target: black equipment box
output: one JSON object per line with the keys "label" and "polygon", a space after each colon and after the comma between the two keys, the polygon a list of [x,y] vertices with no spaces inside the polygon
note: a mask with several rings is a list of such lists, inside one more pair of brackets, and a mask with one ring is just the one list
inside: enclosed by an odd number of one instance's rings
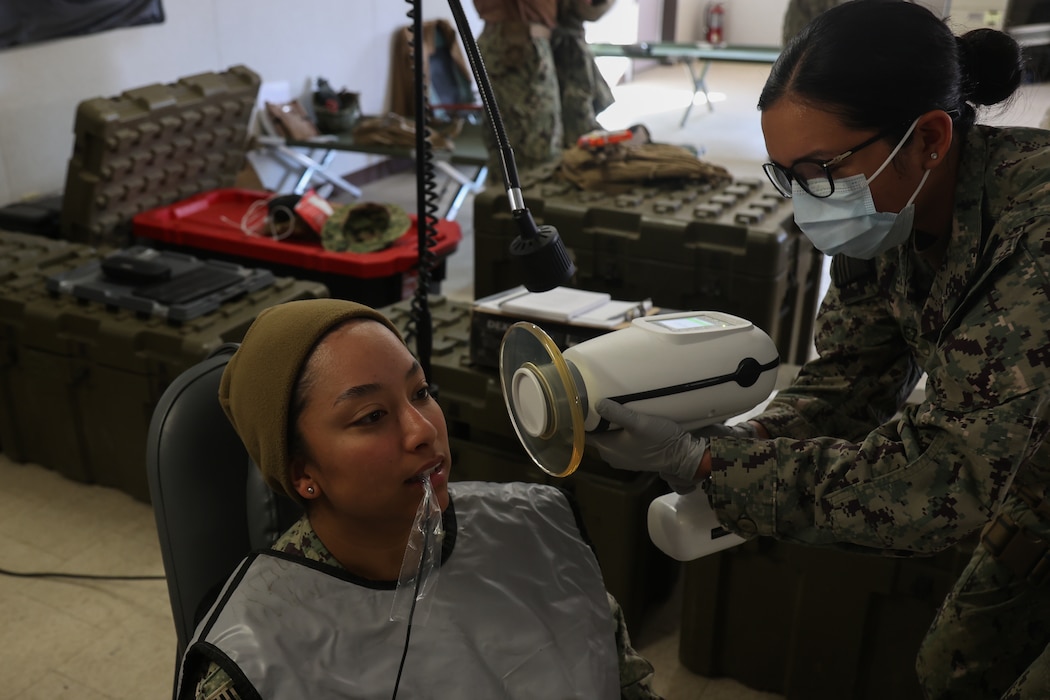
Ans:
{"label": "black equipment box", "polygon": [[685,564],[679,655],[682,666],[706,677],[729,676],[755,689],[783,694],[787,700],[923,700],[915,666],[918,649],[942,601],[968,562],[977,539],[971,538],[932,557],[896,558],[805,546],[761,538]]}
{"label": "black equipment box", "polygon": [[[697,184],[678,187],[639,187],[627,195],[582,191],[567,182],[547,181],[522,188],[523,199],[538,224],[555,226],[578,267],[576,279],[567,286],[610,294],[615,299],[651,299],[655,307],[723,311],[749,320],[772,337],[785,363],[800,364],[808,358],[820,290],[823,257],[794,224],[791,204],[761,178],[739,179],[719,188]],[[508,250],[518,233],[505,192],[493,187],[474,196],[474,292],[477,299],[524,283],[524,276]]]}
{"label": "black equipment box", "polygon": [[518,321],[529,321],[541,326],[558,348],[563,351],[570,347],[608,332],[611,329],[590,327],[497,313],[475,307],[471,310],[470,337],[470,356],[472,363],[479,367],[497,370],[499,366],[499,352],[503,337],[511,326]]}
{"label": "black equipment box", "polygon": [[[115,487],[139,499],[149,501],[145,464],[146,437],[152,412],[162,392],[173,379],[225,343],[240,341],[249,325],[264,308],[288,301],[329,295],[323,284],[277,277],[267,286],[226,299],[212,311],[181,322],[47,289],[49,279],[62,278],[72,271],[100,261],[100,252],[89,246],[71,243],[51,248],[59,242],[41,238],[37,248],[42,254],[0,274],[0,444],[13,461],[36,463],[79,481]],[[24,246],[24,235],[6,246],[9,235],[0,235],[0,251]]]}
{"label": "black equipment box", "polygon": [[61,236],[69,240],[96,245],[123,247],[132,244],[132,217],[140,212],[174,202],[203,191],[233,186],[236,176],[244,168],[249,141],[248,133],[261,78],[245,66],[235,66],[222,73],[208,72],[182,78],[171,84],[155,84],[122,92],[119,96],[88,99],[78,104],[74,126],[74,149],[68,167],[61,212]]}
{"label": "black equipment box", "polygon": [[13,202],[0,208],[0,229],[15,232],[20,232],[41,235],[57,239],[60,235],[60,224],[62,201],[62,194],[49,196],[33,198],[22,201]]}
{"label": "black equipment box", "polygon": [[134,246],[119,250],[74,269],[48,276],[46,284],[48,290],[57,294],[70,294],[79,299],[98,302],[104,305],[128,309],[140,314],[158,316],[173,322],[184,322],[215,311],[227,300],[272,285],[275,280],[273,273],[267,269],[249,268],[222,261],[202,260],[190,255],[140,246]]}
{"label": "black equipment box", "polygon": [[[670,491],[657,475],[616,470],[597,459],[586,455],[579,469],[567,479],[551,477],[535,466],[517,438],[505,406],[496,371],[474,365],[470,359],[470,304],[453,302],[434,295],[430,301],[433,330],[430,380],[437,388],[437,400],[445,415],[452,453],[452,480],[513,481],[549,483],[569,490],[577,499],[586,530],[594,546],[607,588],[621,604],[629,626],[638,626],[649,608],[669,596],[680,570],[677,562],[663,554],[648,538],[647,511],[651,500]],[[409,332],[412,302],[408,300],[380,309],[406,336],[410,349],[415,349],[413,337]]]}

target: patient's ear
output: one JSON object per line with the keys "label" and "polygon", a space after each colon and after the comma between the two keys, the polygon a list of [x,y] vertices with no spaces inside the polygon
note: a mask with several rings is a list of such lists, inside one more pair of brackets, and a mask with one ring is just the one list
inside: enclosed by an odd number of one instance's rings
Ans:
{"label": "patient's ear", "polygon": [[302,459],[294,459],[289,468],[291,481],[296,492],[304,501],[316,498],[320,495],[320,489],[313,479],[309,466],[306,460]]}

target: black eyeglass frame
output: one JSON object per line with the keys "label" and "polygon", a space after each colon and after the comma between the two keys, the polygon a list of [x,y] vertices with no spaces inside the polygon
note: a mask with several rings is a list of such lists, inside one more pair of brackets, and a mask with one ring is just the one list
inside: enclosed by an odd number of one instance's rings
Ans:
{"label": "black eyeglass frame", "polygon": [[[805,192],[816,198],[828,198],[834,191],[834,180],[832,176],[831,169],[838,165],[847,158],[874,143],[890,135],[896,127],[880,132],[854,147],[831,159],[825,161],[805,158],[797,160],[788,168],[772,161],[763,164],[763,171],[779,193],[786,198],[792,198],[791,182],[796,180]],[[807,179],[799,177],[794,171],[801,162],[819,166],[828,184],[828,191],[823,194],[817,194],[810,189]],[[787,181],[787,190],[777,179],[778,174],[783,176]]]}

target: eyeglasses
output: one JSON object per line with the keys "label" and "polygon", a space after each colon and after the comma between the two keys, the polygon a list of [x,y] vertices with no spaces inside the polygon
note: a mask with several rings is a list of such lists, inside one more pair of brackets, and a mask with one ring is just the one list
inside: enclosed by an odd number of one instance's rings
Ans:
{"label": "eyeglasses", "polygon": [[768,162],[763,165],[764,172],[780,194],[788,199],[792,196],[792,181],[797,181],[804,191],[817,198],[826,198],[834,192],[834,182],[831,170],[847,158],[890,134],[893,129],[886,129],[858,145],[829,160],[823,161],[812,159],[799,159],[787,168],[774,162]]}

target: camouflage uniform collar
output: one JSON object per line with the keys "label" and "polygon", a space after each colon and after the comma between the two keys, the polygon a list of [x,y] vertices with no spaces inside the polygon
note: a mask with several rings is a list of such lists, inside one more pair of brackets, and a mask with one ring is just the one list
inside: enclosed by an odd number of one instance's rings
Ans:
{"label": "camouflage uniform collar", "polygon": [[[272,549],[279,552],[322,564],[343,571],[347,571],[321,541],[310,523],[308,516],[304,514],[273,544]],[[446,562],[452,553],[456,539],[457,521],[452,493],[449,497],[449,505],[445,510],[442,517],[445,534],[442,549],[442,564]]]}

